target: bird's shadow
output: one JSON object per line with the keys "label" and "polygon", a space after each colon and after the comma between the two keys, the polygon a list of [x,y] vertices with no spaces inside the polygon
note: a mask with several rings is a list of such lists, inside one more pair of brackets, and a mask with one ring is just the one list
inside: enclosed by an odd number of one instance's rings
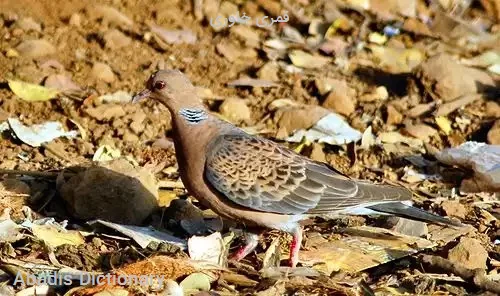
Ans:
{"label": "bird's shadow", "polygon": [[357,68],[353,73],[358,76],[359,79],[371,85],[384,86],[390,94],[400,97],[406,96],[408,92],[409,80],[413,75],[410,73],[393,74],[379,69],[367,66],[362,66]]}

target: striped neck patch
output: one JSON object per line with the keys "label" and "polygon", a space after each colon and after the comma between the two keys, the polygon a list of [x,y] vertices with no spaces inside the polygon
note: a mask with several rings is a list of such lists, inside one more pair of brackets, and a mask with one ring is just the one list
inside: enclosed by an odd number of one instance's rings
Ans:
{"label": "striped neck patch", "polygon": [[203,121],[207,119],[208,119],[208,114],[202,109],[194,109],[184,108],[179,111],[179,114],[190,124],[198,124]]}

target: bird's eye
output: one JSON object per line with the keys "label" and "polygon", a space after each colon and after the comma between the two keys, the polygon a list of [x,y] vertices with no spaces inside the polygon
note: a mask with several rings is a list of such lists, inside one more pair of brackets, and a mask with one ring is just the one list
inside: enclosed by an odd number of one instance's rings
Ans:
{"label": "bird's eye", "polygon": [[154,83],[154,87],[156,90],[160,90],[164,88],[166,85],[167,84],[163,81],[158,81]]}

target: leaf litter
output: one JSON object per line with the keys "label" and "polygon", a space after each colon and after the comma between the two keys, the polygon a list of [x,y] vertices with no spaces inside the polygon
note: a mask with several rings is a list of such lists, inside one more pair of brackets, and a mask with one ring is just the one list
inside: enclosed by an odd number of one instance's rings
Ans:
{"label": "leaf litter", "polygon": [[[9,88],[1,90],[0,111],[2,181],[13,178],[29,187],[29,191],[4,186],[0,188],[2,270],[8,269],[8,293],[35,294],[52,293],[53,286],[25,287],[13,284],[17,271],[33,272],[34,268],[64,274],[155,274],[167,276],[166,286],[100,285],[62,289],[70,295],[127,295],[163,293],[178,295],[211,292],[222,294],[290,295],[294,293],[304,295],[332,294],[353,295],[358,289],[369,295],[403,294],[467,294],[498,289],[498,186],[495,182],[499,125],[498,1],[440,1],[431,4],[423,1],[194,1],[193,6],[183,3],[117,2],[107,5],[68,5],[68,16],[53,6],[51,15],[36,5],[53,5],[44,0],[18,11],[16,1],[6,1],[0,20],[6,59],[0,60]],[[171,140],[156,135],[171,134],[170,116],[162,106],[147,103],[141,106],[128,105],[131,95],[140,88],[151,71],[167,68],[181,69],[196,84],[205,103],[215,114],[255,134],[275,139],[316,160],[326,162],[349,176],[373,181],[400,184],[412,190],[417,206],[471,225],[460,230],[415,222],[367,217],[324,217],[306,225],[300,268],[285,267],[287,236],[272,231],[266,234],[256,250],[240,264],[227,259],[235,242],[233,221],[222,221],[190,197],[180,180]],[[253,19],[265,16],[275,19],[286,12],[291,20],[264,28],[236,23],[230,28],[211,28],[209,18],[247,15]],[[141,210],[141,193],[156,206]],[[82,219],[77,210],[83,207],[92,215]],[[114,160],[130,162],[110,166]],[[101,168],[88,169],[90,161]],[[134,188],[121,185],[126,179]],[[141,213],[140,217],[126,216],[132,213]],[[83,165],[79,170],[70,164]]]}

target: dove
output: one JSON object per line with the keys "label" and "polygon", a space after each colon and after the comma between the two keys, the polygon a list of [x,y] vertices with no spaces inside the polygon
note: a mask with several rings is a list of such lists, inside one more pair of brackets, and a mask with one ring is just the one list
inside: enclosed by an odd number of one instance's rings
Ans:
{"label": "dove", "polygon": [[211,114],[199,98],[195,87],[183,73],[177,70],[159,70],[149,77],[145,89],[134,96],[132,101],[137,102],[149,97],[165,105],[171,114],[174,145],[181,179],[189,193],[223,218],[239,222],[245,226],[245,244],[234,255],[234,260],[240,260],[252,252],[258,244],[259,235],[266,229],[275,229],[291,234],[293,238],[290,248],[289,264],[294,268],[298,263],[302,234],[301,221],[317,216],[326,215],[366,215],[381,214],[397,216],[425,222],[457,226],[462,224],[411,206],[412,193],[404,187],[376,184],[365,181],[352,179],[326,164],[314,161],[291,150],[269,139],[247,134],[241,129]]}

